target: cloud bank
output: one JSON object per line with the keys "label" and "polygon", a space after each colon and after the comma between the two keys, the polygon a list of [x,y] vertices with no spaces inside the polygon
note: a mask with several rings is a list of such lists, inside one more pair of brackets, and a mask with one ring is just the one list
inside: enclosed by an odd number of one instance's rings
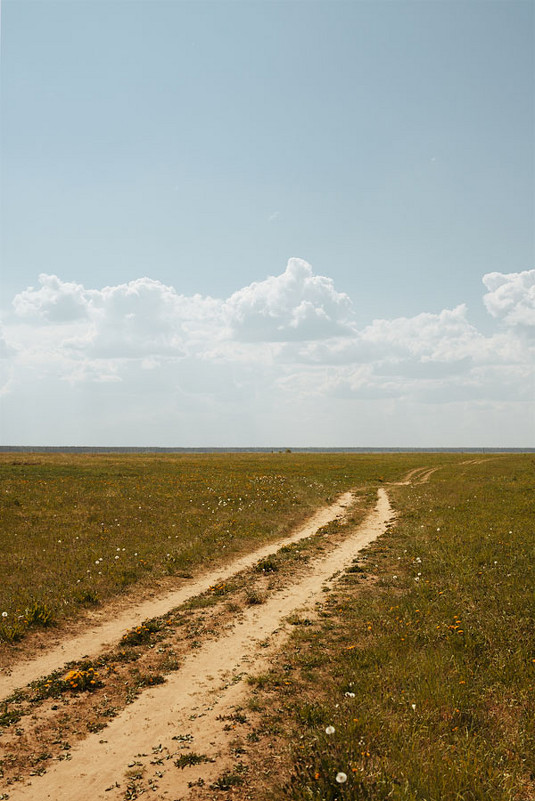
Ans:
{"label": "cloud bank", "polygon": [[0,334],[0,374],[4,423],[3,444],[265,445],[289,442],[298,445],[517,446],[533,444],[533,332],[535,328],[535,270],[483,275],[484,303],[496,330],[485,335],[469,321],[469,311],[463,303],[435,314],[424,312],[413,317],[378,319],[359,329],[358,306],[327,277],[315,274],[307,262],[293,257],[283,273],[249,284],[225,299],[180,294],[177,289],[146,277],[99,290],[43,273],[36,287],[29,287],[15,297]]}

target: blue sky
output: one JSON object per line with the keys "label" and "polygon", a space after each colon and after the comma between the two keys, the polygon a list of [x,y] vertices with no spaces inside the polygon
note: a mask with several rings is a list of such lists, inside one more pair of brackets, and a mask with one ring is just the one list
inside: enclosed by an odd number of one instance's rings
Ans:
{"label": "blue sky", "polygon": [[357,2],[309,1],[211,2],[3,0],[2,7],[2,296],[4,373],[2,441],[11,444],[269,445],[287,441],[296,445],[534,445],[532,351],[534,240],[534,8],[532,2]]}

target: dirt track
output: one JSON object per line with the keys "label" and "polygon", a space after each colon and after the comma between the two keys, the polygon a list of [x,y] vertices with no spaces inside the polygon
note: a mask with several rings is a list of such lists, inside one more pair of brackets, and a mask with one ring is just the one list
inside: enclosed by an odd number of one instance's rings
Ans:
{"label": "dirt track", "polygon": [[52,672],[69,662],[88,656],[92,657],[118,641],[123,633],[145,620],[165,614],[171,609],[204,592],[212,585],[225,580],[275,552],[282,547],[306,538],[331,521],[342,518],[353,501],[352,492],[346,492],[331,505],[319,510],[290,536],[256,550],[231,562],[223,568],[208,573],[192,581],[188,581],[180,588],[144,602],[132,605],[118,614],[106,609],[91,615],[82,634],[58,642],[44,653],[32,659],[20,663],[10,670],[0,673],[0,702],[16,689]]}
{"label": "dirt track", "polygon": [[[265,603],[247,608],[228,631],[188,655],[177,672],[169,675],[165,683],[146,691],[109,723],[106,729],[90,735],[69,753],[69,758],[51,765],[44,775],[31,777],[31,784],[13,783],[9,788],[9,799],[48,799],[52,801],[88,801],[125,799],[128,770],[143,773],[143,780],[152,798],[170,801],[191,796],[188,782],[201,778],[206,782],[213,781],[225,767],[232,730],[224,721],[235,707],[244,704],[248,689],[243,676],[260,672],[281,646],[286,635],[285,620],[291,613],[312,607],[333,575],[347,567],[360,550],[382,533],[393,514],[385,490],[380,488],[376,507],[358,528],[327,554],[310,563],[305,573],[270,596]],[[309,536],[322,526],[345,513],[353,497],[348,493],[332,506],[319,512],[290,538],[249,555],[197,583],[165,597],[133,609],[118,622],[101,626],[87,635],[13,671],[9,679],[11,686],[20,686],[22,676],[34,677],[47,670],[44,665],[57,667],[76,654],[95,653],[131,626],[152,615],[159,614],[224,577],[255,563],[284,544]],[[179,769],[172,763],[181,755],[188,753],[190,749],[215,761]]]}

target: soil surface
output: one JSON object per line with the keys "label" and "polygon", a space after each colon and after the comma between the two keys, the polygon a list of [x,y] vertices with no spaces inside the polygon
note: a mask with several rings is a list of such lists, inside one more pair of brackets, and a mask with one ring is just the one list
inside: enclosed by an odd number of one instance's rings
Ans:
{"label": "soil surface", "polygon": [[[318,512],[290,537],[251,553],[215,572],[185,583],[182,587],[124,610],[119,616],[108,619],[105,612],[95,616],[84,633],[59,643],[41,655],[13,665],[0,676],[1,698],[72,661],[84,657],[101,658],[114,647],[115,693],[123,681],[117,654],[124,634],[149,618],[165,616],[198,596],[210,598],[210,593],[241,575],[242,603],[225,601],[224,608],[192,611],[201,639],[189,639],[187,648],[180,650],[190,612],[181,612],[175,639],[150,641],[145,656],[134,655],[138,665],[145,659],[178,654],[178,663],[153,685],[117,706],[106,721],[88,729],[79,722],[91,714],[90,703],[105,705],[107,686],[95,693],[84,693],[84,699],[46,699],[12,731],[13,725],[0,738],[1,751],[17,765],[17,748],[31,750],[33,771],[21,758],[18,774],[3,787],[0,778],[0,797],[16,801],[48,799],[52,801],[118,801],[143,795],[162,801],[214,798],[210,787],[235,760],[235,739],[247,717],[242,712],[251,690],[246,677],[264,672],[278,658],[291,627],[288,618],[294,614],[314,615],[314,608],[339,573],[349,567],[360,551],[386,530],[394,515],[386,491],[380,487],[376,505],[359,526],[346,524],[356,500],[351,492],[341,496],[335,504]],[[297,553],[291,547],[311,537],[315,544],[310,551],[271,579],[254,568],[260,560],[280,554]],[[61,743],[70,716],[76,720],[75,745]],[[412,483],[425,482],[434,470],[421,468],[405,478]],[[39,757],[39,743],[46,751]]]}

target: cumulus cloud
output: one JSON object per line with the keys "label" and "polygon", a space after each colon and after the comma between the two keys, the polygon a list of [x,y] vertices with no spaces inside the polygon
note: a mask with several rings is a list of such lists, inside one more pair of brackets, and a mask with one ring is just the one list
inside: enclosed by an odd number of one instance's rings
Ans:
{"label": "cumulus cloud", "polygon": [[14,297],[13,304],[16,314],[24,318],[50,321],[51,322],[62,323],[87,318],[93,296],[98,293],[87,291],[82,285],[71,282],[64,282],[54,275],[40,274],[39,279],[40,288],[30,287]]}
{"label": "cumulus cloud", "polygon": [[221,302],[199,296],[188,297],[178,294],[174,288],[145,277],[124,284],[89,290],[78,284],[63,281],[56,276],[42,274],[39,278],[41,286],[37,290],[32,287],[15,296],[13,303],[15,314],[33,325],[52,324],[78,324],[75,335],[57,331],[63,347],[84,352],[98,358],[137,358],[153,354],[182,355],[182,342],[187,338],[194,338],[202,328],[202,322],[213,321],[218,316]]}
{"label": "cumulus cloud", "polygon": [[486,308],[493,317],[503,320],[506,324],[532,327],[535,326],[535,269],[506,274],[497,272],[487,273],[483,278],[483,282],[489,291],[483,298]]}
{"label": "cumulus cloud", "polygon": [[[241,419],[249,415],[248,431],[256,431],[257,420],[271,419],[274,427],[282,414],[290,432],[308,419],[311,433],[316,430],[313,421],[338,410],[350,419],[351,404],[363,404],[372,416],[381,410],[398,416],[398,409],[462,403],[465,414],[475,404],[492,404],[503,406],[511,415],[528,406],[533,380],[532,340],[523,334],[533,319],[534,272],[485,275],[485,303],[492,316],[504,323],[488,336],[471,324],[465,304],[439,312],[392,319],[377,319],[359,330],[350,298],[336,289],[331,279],[314,273],[309,263],[291,258],[284,272],[251,284],[225,299],[182,295],[173,287],[146,277],[97,290],[50,275],[40,275],[38,287],[23,291],[12,301],[15,313],[0,339],[4,398],[22,396],[21,409],[34,392],[37,404],[42,386],[50,393],[87,393],[86,409],[94,397],[97,408],[112,408],[116,419],[122,405],[137,405],[128,419],[143,419],[144,410],[157,428],[159,416],[153,410],[162,405],[187,429],[187,419],[202,421],[201,431],[207,431],[211,415],[239,429]],[[10,406],[12,418],[19,413],[14,399]]]}
{"label": "cumulus cloud", "polygon": [[307,262],[297,258],[291,258],[285,272],[277,276],[271,276],[261,282],[256,282],[234,293],[225,304],[224,313],[234,338],[246,342],[279,342],[324,339],[330,337],[351,335],[355,329],[352,304],[348,296],[335,290],[332,280],[326,277],[315,275]]}

